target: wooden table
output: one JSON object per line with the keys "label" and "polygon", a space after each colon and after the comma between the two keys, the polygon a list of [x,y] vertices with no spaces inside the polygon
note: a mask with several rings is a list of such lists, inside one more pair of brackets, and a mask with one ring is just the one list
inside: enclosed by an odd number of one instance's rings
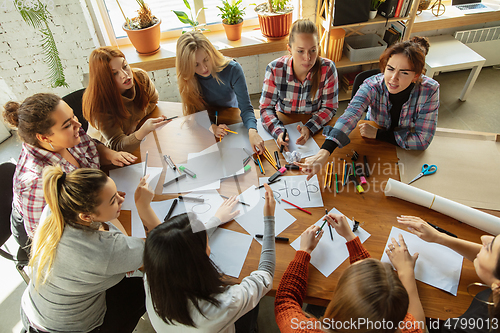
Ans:
{"label": "wooden table", "polygon": [[[322,193],[325,207],[329,209],[335,207],[349,218],[354,217],[359,221],[364,222],[363,228],[371,234],[364,245],[374,258],[380,259],[392,226],[399,226],[395,218],[400,215],[414,215],[436,224],[466,240],[478,242],[483,232],[439,213],[399,199],[385,196],[383,190],[389,177],[399,180],[398,163],[395,146],[380,141],[363,139],[357,127],[350,135],[351,143],[342,149],[336,149],[329,159],[335,166],[334,172],[339,173],[341,167],[340,158],[349,159],[353,149],[359,153],[361,161],[363,154],[367,156],[371,171],[363,194],[357,194],[352,183],[345,187],[339,187],[339,194],[328,188]],[[443,319],[457,317],[465,312],[472,300],[466,289],[468,284],[479,281],[471,262],[464,260],[458,293],[456,297],[443,291],[417,281],[420,296],[426,316]],[[326,306],[331,298],[341,274],[350,265],[348,259],[326,279],[312,264],[310,267],[306,302]],[[298,219],[279,235],[294,241],[309,226],[314,223],[324,215],[324,208],[309,208],[313,215],[308,215],[296,209],[287,210]],[[295,255],[295,251],[290,245],[279,242],[275,244],[277,262],[272,291],[268,294],[274,296],[281,278],[289,263]],[[256,183],[256,170],[252,163],[252,172],[234,179],[225,180],[221,184],[221,193],[232,192],[238,186],[242,192],[249,186]],[[239,278],[231,281],[238,282],[257,268],[261,249],[260,244],[254,240],[251,246]],[[163,114],[169,116],[182,114],[180,103],[160,102],[151,116]],[[171,133],[171,137],[156,138],[160,141],[164,140],[180,154],[185,154],[188,146],[194,148],[196,144],[188,140],[180,143],[175,133]],[[229,123],[240,122],[239,110],[231,109],[219,113],[219,123]],[[279,118],[285,123],[300,121],[306,122],[310,116],[285,116],[280,113]],[[237,222],[231,221],[222,227],[243,233],[247,233]],[[159,158],[155,157],[154,147],[148,147],[149,152],[148,163],[155,167]],[[123,211],[120,219],[130,231],[130,213]],[[265,143],[270,152],[277,150],[276,144],[271,140]],[[320,147],[324,141],[324,137],[319,133],[313,137]],[[266,177],[276,171],[265,161]],[[176,197],[172,195],[157,195],[154,200],[163,200]],[[136,151],[136,155],[144,157],[145,149]],[[325,175],[318,175],[321,186]],[[499,212],[486,211],[499,216]],[[335,117],[330,124],[335,124]],[[287,175],[294,174],[288,171]]]}

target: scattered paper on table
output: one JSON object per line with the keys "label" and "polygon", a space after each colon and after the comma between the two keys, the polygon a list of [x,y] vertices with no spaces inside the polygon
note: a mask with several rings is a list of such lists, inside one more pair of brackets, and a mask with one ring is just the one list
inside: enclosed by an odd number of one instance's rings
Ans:
{"label": "scattered paper on table", "polygon": [[[311,264],[315,267],[326,277],[330,275],[350,256],[346,245],[346,240],[336,232],[335,228],[331,228],[334,238],[332,242],[327,223],[323,228],[324,232],[323,235],[318,244],[311,254]],[[370,234],[360,227],[354,234],[359,237],[363,244],[370,236]],[[291,245],[295,250],[299,250],[300,246],[300,235]],[[337,209],[333,208],[329,213],[342,214]],[[325,220],[321,219],[314,224],[320,227]],[[353,226],[353,220],[347,219],[351,227]]]}
{"label": "scattered paper on table", "polygon": [[[139,215],[135,206],[131,211],[131,233],[133,237],[145,238],[146,236],[142,221],[139,216]],[[151,207],[161,222],[163,223],[164,219],[168,212],[175,199],[168,200],[160,201],[155,201],[151,202]],[[182,201],[179,201],[176,206],[171,216],[171,217],[187,212]]]}
{"label": "scattered paper on table", "polygon": [[285,127],[287,130],[287,137],[289,137],[289,152],[297,151],[301,153],[301,157],[303,158],[315,155],[319,152],[320,148],[311,135],[304,145],[297,145],[296,140],[302,135],[297,129],[297,125],[303,126],[303,122],[296,122],[296,123],[285,125]]}
{"label": "scattered paper on table", "polygon": [[462,256],[449,248],[439,244],[433,243],[429,243],[421,239],[417,236],[411,233],[393,226],[384,250],[381,261],[391,263],[385,251],[390,243],[392,244],[391,238],[395,238],[399,242],[399,234],[403,235],[404,240],[410,254],[420,253],[415,265],[415,278],[418,280],[448,292],[456,297],[460,278],[463,260]]}
{"label": "scattered paper on table", "polygon": [[200,191],[192,192],[182,196],[186,198],[192,197],[204,199],[204,202],[195,202],[187,200],[183,200],[184,206],[187,212],[191,212],[196,214],[198,219],[205,225],[215,214],[218,209],[224,201],[220,196],[218,192],[214,190],[209,191]]}
{"label": "scattered paper on table", "polygon": [[262,119],[260,118],[258,119],[257,120],[257,131],[258,133],[264,141],[272,140],[274,139],[272,135],[266,130],[264,128],[262,124]]}
{"label": "scattered paper on table", "polygon": [[252,236],[221,228],[217,228],[209,239],[209,243],[211,250],[210,257],[212,260],[224,274],[237,278],[239,277],[241,271],[249,250],[252,240]]}
{"label": "scattered paper on table", "polygon": [[[298,175],[296,176],[279,176],[281,180],[270,185],[276,200],[284,199],[302,208],[315,207],[324,207],[320,187],[317,176],[316,174],[308,181],[306,181],[307,175]],[[284,202],[281,202],[284,209],[296,209],[296,208]],[[260,185],[268,182],[268,176],[259,178]],[[261,196],[264,196],[265,189],[260,188]]]}
{"label": "scattered paper on table", "polygon": [[[115,183],[118,191],[122,191],[126,193],[122,207],[123,210],[130,210],[135,209],[134,194],[137,187],[143,175],[145,163],[141,161],[141,163],[134,164],[109,171],[109,175]],[[162,171],[162,168],[158,167],[152,167],[148,166],[147,171],[149,175],[148,182],[151,188],[155,190],[158,180],[158,178]]]}

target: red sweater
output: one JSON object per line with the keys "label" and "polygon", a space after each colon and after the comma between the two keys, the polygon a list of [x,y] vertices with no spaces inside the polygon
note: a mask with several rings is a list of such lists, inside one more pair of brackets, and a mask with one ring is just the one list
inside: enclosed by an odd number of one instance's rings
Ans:
{"label": "red sweater", "polygon": [[[275,299],[275,317],[281,333],[298,332],[308,332],[322,333],[320,322],[315,318],[308,318],[302,311],[303,300],[306,295],[309,263],[311,256],[306,252],[297,250],[295,258],[291,261],[280,282]],[[369,253],[363,246],[359,238],[358,237],[346,243],[349,253],[350,263],[370,257]],[[422,333],[422,329],[409,329],[403,328],[402,333]],[[406,322],[414,322],[415,318],[408,312],[404,320]]]}

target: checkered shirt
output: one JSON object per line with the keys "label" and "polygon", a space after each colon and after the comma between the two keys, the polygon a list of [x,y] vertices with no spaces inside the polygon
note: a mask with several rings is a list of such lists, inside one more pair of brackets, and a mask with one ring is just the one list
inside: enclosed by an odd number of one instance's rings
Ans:
{"label": "checkered shirt", "polygon": [[284,126],[277,116],[276,111],[284,113],[313,114],[310,120],[305,124],[313,134],[321,130],[324,125],[330,121],[337,111],[338,105],[338,83],[337,72],[334,64],[331,60],[320,57],[320,84],[313,99],[310,95],[312,74],[309,72],[303,82],[299,82],[294,76],[292,66],[292,57],[288,56],[284,56],[269,63],[266,69],[265,77],[260,100],[260,108],[263,127],[276,138],[282,133]]}
{"label": "checkered shirt", "polygon": [[[67,173],[71,172],[77,169],[76,167],[64,159],[58,154],[24,143],[17,165],[14,177],[13,196],[13,202],[15,207],[23,217],[25,228],[29,237],[33,238],[37,226],[44,207],[46,203],[44,199],[43,188],[42,173],[45,166],[50,166],[61,165],[63,171]],[[72,148],[68,148],[68,150],[78,162],[81,168],[100,168],[99,155],[97,148],[97,144],[80,127],[79,134],[81,139],[79,144]]]}

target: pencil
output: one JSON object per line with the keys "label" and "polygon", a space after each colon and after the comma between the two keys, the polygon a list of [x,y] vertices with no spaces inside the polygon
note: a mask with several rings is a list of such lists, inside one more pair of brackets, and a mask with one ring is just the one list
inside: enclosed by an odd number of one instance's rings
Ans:
{"label": "pencil", "polygon": [[331,237],[332,242],[334,239],[333,240],[333,235],[332,230],[330,224],[328,224],[329,230]]}
{"label": "pencil", "polygon": [[328,176],[328,187],[331,188],[332,173],[333,171],[333,160],[330,164],[330,168]]}
{"label": "pencil", "polygon": [[353,160],[352,165],[352,171],[351,169],[352,175],[356,176],[355,165]]}
{"label": "pencil", "polygon": [[346,162],[347,161],[343,160],[343,167],[342,172],[343,170],[342,175],[342,184],[343,184],[345,177],[345,172]]}
{"label": "pencil", "polygon": [[275,165],[273,160],[264,153],[264,157],[277,171],[278,169],[276,165]]}
{"label": "pencil", "polygon": [[265,175],[265,172],[263,167],[262,164],[261,160],[259,155],[257,153],[257,161],[259,162],[259,166],[261,173]]}
{"label": "pencil", "polygon": [[238,134],[238,132],[232,131],[224,128],[225,131],[230,133],[237,134]]}
{"label": "pencil", "polygon": [[325,167],[326,171],[325,172],[324,185],[324,189],[326,189],[328,174],[329,167],[329,163],[328,161]]}
{"label": "pencil", "polygon": [[[324,221],[320,228],[316,233],[317,236],[320,233],[324,226],[327,222],[326,216],[325,217]],[[326,215],[328,215],[328,210],[325,208]]]}
{"label": "pencil", "polygon": [[338,195],[338,177],[336,172],[335,174],[335,184],[336,192]]}
{"label": "pencil", "polygon": [[284,201],[284,202],[289,204],[304,212],[309,214],[312,215],[312,213],[292,203],[284,199],[281,200]]}

